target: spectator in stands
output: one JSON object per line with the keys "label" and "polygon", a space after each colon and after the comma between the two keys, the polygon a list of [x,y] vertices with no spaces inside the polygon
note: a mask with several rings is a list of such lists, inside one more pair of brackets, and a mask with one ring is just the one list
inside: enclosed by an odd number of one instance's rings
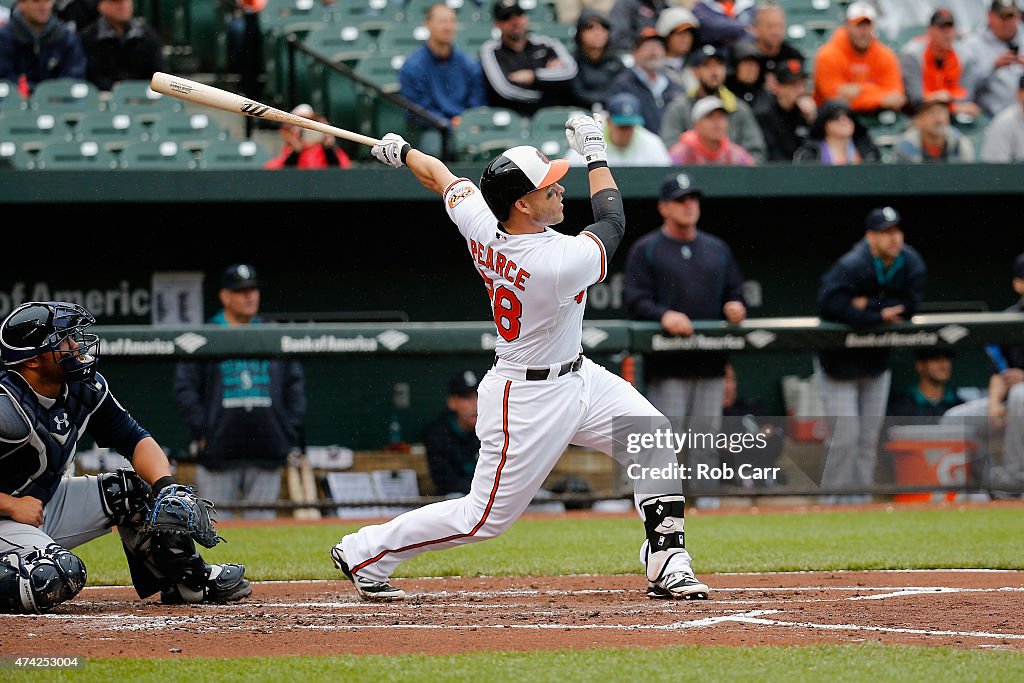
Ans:
{"label": "spectator in stands", "polygon": [[914,367],[918,380],[903,391],[893,392],[888,405],[887,414],[891,416],[904,417],[926,417],[939,418],[951,408],[964,403],[951,383],[954,353],[951,349],[935,348],[919,349],[915,354],[916,359]]}
{"label": "spectator in stands", "polygon": [[827,100],[838,99],[846,101],[855,113],[874,113],[880,110],[900,111],[907,102],[898,58],[894,51],[878,39],[874,30],[877,12],[870,3],[858,0],[848,6],[845,24],[837,28],[831,38],[817,52],[814,69],[815,96],[819,105]]}
{"label": "spectator in stands", "polygon": [[99,18],[98,0],[55,0],[54,9],[54,14],[72,30],[80,35],[83,30]]}
{"label": "spectator in stands", "polygon": [[[264,165],[265,169],[297,168],[302,169],[351,168],[351,160],[347,153],[339,146],[335,137],[320,132],[289,124],[281,124],[279,130],[283,143],[283,147],[279,155],[267,161]],[[316,113],[309,104],[300,104],[293,109],[291,113],[305,118],[327,123],[326,118]]]}
{"label": "spectator in stands", "polygon": [[[702,191],[687,173],[672,172],[665,177],[659,192],[658,211],[664,221],[660,227],[640,237],[629,250],[626,261],[624,297],[629,316],[635,320],[658,321],[666,334],[690,337],[694,332],[694,320],[726,321],[735,325],[746,319],[746,302],[742,290],[743,276],[730,248],[722,239],[698,228],[701,212]],[[716,433],[720,431],[723,407],[724,375],[728,354],[716,351],[697,353],[683,351],[654,354],[644,358],[644,374],[649,401],[670,419],[679,434],[686,430]],[[687,456],[691,467],[699,463],[716,466],[720,463],[717,449],[690,450]],[[716,498],[698,500],[697,507],[717,505]]]}
{"label": "spectator in stands", "polygon": [[10,20],[0,28],[0,79],[18,83],[23,76],[29,95],[40,81],[59,78],[84,79],[86,72],[86,58],[79,37],[53,14],[54,0],[18,0]]}
{"label": "spectator in stands", "polygon": [[[462,112],[467,109],[487,105],[487,97],[479,61],[455,45],[458,23],[455,11],[442,2],[436,2],[427,9],[424,21],[428,36],[423,45],[410,54],[399,70],[400,94],[456,128]],[[410,118],[419,131],[418,149],[440,158],[442,154],[442,135],[440,131],[428,125],[417,117]]]}
{"label": "spectator in stands", "polygon": [[768,86],[771,90],[768,96],[759,101],[754,113],[765,138],[767,160],[777,162],[792,162],[796,152],[809,138],[811,126],[815,118],[817,110],[812,97],[807,94],[807,77],[802,60],[792,59],[777,64],[775,73]]}
{"label": "spectator in stands", "polygon": [[989,123],[984,132],[981,154],[981,160],[990,163],[1004,163],[1024,161],[1024,74],[1018,83],[1017,104],[1005,108]]}
{"label": "spectator in stands", "polygon": [[693,12],[701,22],[700,36],[702,44],[711,44],[723,47],[727,47],[737,40],[750,39],[753,34],[752,25],[756,10],[756,0],[698,0],[693,6]]}
{"label": "spectator in stands", "polygon": [[[268,0],[229,0],[228,5],[234,5],[232,14],[227,21],[226,32],[229,71],[238,73],[239,77],[238,87],[240,94],[259,100],[263,90],[263,34],[260,20],[260,16]],[[324,1],[325,5],[331,3]]]}
{"label": "spectator in stands", "polygon": [[814,122],[811,127],[807,141],[799,147],[793,158],[795,163],[817,163],[827,165],[854,165],[881,161],[881,153],[867,129],[856,119],[848,104],[841,100],[832,100],[826,102],[819,108]]}
{"label": "spectator in stands", "polygon": [[608,16],[612,27],[611,32],[611,40],[612,48],[622,54],[626,54],[634,48],[635,41],[643,29],[650,28],[655,28],[658,17],[669,5],[668,0],[616,0]]}
{"label": "spectator in stands", "polygon": [[80,31],[81,42],[87,58],[86,78],[93,83],[102,91],[110,91],[116,83],[126,80],[150,80],[154,72],[167,70],[163,52],[163,43],[158,33],[143,19],[133,16],[134,11],[133,0],[98,0],[97,7],[100,15],[98,19]]}
{"label": "spectator in stands", "polygon": [[[1024,390],[1024,343],[990,344],[985,347],[991,372],[987,395],[952,408],[945,413],[943,421],[958,426],[964,427],[977,438],[987,440],[988,434],[1002,432],[1002,449],[1001,462],[991,468],[989,483],[996,497],[1024,498]],[[1007,313],[1024,314],[1024,252],[1013,260],[1010,284],[1018,300],[1006,309]]]}
{"label": "spectator in stands", "polygon": [[[304,369],[297,360],[279,357],[194,361],[180,361],[176,366],[173,391],[176,410],[186,424],[193,440],[192,447],[196,455],[195,480],[199,490],[219,503],[238,501],[253,502],[275,502],[279,499],[282,474],[289,453],[299,441],[306,408]],[[219,296],[223,309],[211,319],[210,323],[240,329],[260,324],[260,280],[251,264],[232,264],[222,274]],[[245,512],[244,517],[273,518],[276,510],[253,509]],[[229,513],[220,510],[222,519]]]}
{"label": "spectator in stands", "polygon": [[585,10],[591,10],[596,12],[605,17],[609,15],[614,4],[614,0],[554,0],[556,16],[557,21],[562,24],[571,25],[577,23],[580,16]]}
{"label": "spectator in stands", "polygon": [[939,162],[973,162],[975,158],[974,146],[971,140],[950,123],[950,100],[944,96],[920,102],[914,117],[908,129],[901,135],[894,148],[894,160],[903,163]]}
{"label": "spectator in stands", "polygon": [[[672,162],[667,149],[660,137],[645,128],[639,99],[630,93],[623,92],[609,98],[606,108],[607,118],[605,132],[609,165],[616,168],[626,166],[670,166]],[[572,166],[587,166],[584,158],[573,150],[567,157]]]}
{"label": "spectator in stands", "polygon": [[670,146],[676,143],[682,133],[692,127],[691,107],[694,102],[704,97],[715,96],[721,100],[729,116],[729,139],[744,149],[753,157],[756,163],[762,163],[765,158],[765,143],[763,134],[750,107],[736,97],[724,84],[727,72],[726,62],[727,56],[725,49],[705,44],[692,55],[693,71],[698,81],[697,87],[675,98],[666,106],[659,133],[666,144]]}
{"label": "spectator in stands", "polygon": [[670,80],[665,72],[665,42],[655,29],[650,27],[642,30],[636,39],[633,54],[634,66],[624,71],[613,81],[608,90],[609,95],[625,92],[633,93],[640,101],[646,129],[658,134],[661,125],[663,113],[668,103],[678,96],[685,94],[683,88]]}
{"label": "spectator in stands", "polygon": [[711,165],[752,166],[755,162],[749,152],[730,140],[728,134],[729,116],[721,99],[714,96],[708,96],[697,101],[692,108],[693,128],[682,133],[677,142],[669,148],[669,154],[676,165]]}
{"label": "spectator in stands", "polygon": [[764,80],[761,70],[760,54],[752,40],[735,41],[730,48],[731,65],[725,83],[727,88],[752,109],[756,108],[757,102],[765,97],[767,93],[764,87]]}
{"label": "spectator in stands", "polygon": [[529,31],[529,18],[517,0],[497,0],[493,7],[494,22],[501,33],[500,39],[486,41],[482,47],[480,59],[484,76],[489,105],[512,109],[525,116],[530,116],[540,107],[569,105],[572,101],[572,81],[578,74],[576,62],[563,44],[556,39]]}
{"label": "spectator in stands", "polygon": [[434,495],[456,497],[469,493],[480,446],[475,430],[477,419],[478,391],[478,378],[472,371],[467,370],[452,377],[449,381],[445,409],[424,427],[422,435],[430,476],[434,486]]}
{"label": "spectator in stands", "polygon": [[606,17],[594,10],[584,9],[580,14],[576,26],[575,40],[576,48],[572,55],[578,66],[578,75],[572,83],[576,104],[592,110],[597,104],[603,105],[607,98],[607,90],[612,82],[626,67],[620,55],[610,48],[610,24]]}
{"label": "spectator in stands", "polygon": [[697,45],[700,22],[690,10],[684,7],[673,6],[663,10],[659,16],[655,27],[657,32],[664,38],[666,54],[665,63],[665,73],[673,82],[688,90],[697,87],[697,80],[693,74],[689,59]]}
{"label": "spectator in stands", "polygon": [[771,92],[772,81],[780,63],[795,59],[805,63],[806,58],[804,54],[786,40],[787,22],[784,8],[775,0],[762,0],[757,7],[752,25],[755,44],[758,50],[761,64],[761,73],[767,89]]}
{"label": "spectator in stands", "polygon": [[954,47],[956,36],[956,25],[954,16],[948,8],[941,7],[932,14],[926,33],[907,42],[900,51],[899,56],[909,106],[914,109],[925,99],[949,99],[952,113],[972,117],[979,116],[980,107],[968,99],[967,91],[961,84],[961,64]]}
{"label": "spectator in stands", "polygon": [[[910,320],[923,298],[927,271],[925,263],[916,250],[905,244],[900,214],[887,205],[870,211],[865,221],[864,237],[825,271],[818,292],[819,315],[822,320],[856,326],[873,326]],[[821,482],[823,488],[870,488],[874,482],[878,443],[888,400],[891,377],[891,349],[832,349],[819,351],[814,358],[815,371],[820,384],[826,415],[837,420],[829,441]],[[821,502],[867,502],[871,497],[864,493],[839,498],[825,497]]]}
{"label": "spectator in stands", "polygon": [[987,26],[965,37],[957,48],[963,67],[962,82],[969,94],[970,99],[978,104],[986,117],[994,117],[1005,108],[1015,103],[1016,87],[1019,80],[1024,74],[1024,27],[1021,23],[1021,11],[1016,0],[993,0],[987,15]]}

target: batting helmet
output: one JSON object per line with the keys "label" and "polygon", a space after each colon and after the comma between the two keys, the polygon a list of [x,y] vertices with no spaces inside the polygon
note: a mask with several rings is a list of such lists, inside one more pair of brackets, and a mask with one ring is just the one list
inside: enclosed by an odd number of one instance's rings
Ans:
{"label": "batting helmet", "polygon": [[565,175],[569,167],[568,161],[563,159],[551,160],[535,147],[524,145],[508,149],[491,161],[483,171],[479,186],[486,203],[499,221],[504,222],[509,219],[511,206],[521,197],[540,188],[553,184]]}
{"label": "batting helmet", "polygon": [[53,352],[56,361],[65,369],[67,382],[81,382],[94,377],[97,358],[91,351],[98,345],[99,339],[96,334],[86,334],[83,330],[95,323],[95,318],[83,307],[77,304],[64,302],[28,302],[17,307],[0,326],[0,355],[5,366],[12,367],[46,352]]}

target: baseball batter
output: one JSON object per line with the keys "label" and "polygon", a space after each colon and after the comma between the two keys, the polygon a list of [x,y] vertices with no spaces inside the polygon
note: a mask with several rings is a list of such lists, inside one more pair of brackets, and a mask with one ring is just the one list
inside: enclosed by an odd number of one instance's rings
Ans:
{"label": "baseball batter", "polygon": [[[504,531],[523,513],[569,444],[598,449],[628,465],[635,462],[646,468],[664,468],[677,461],[671,448],[658,448],[625,455],[625,430],[669,428],[669,423],[631,384],[582,355],[582,324],[588,287],[606,277],[608,262],[623,237],[625,226],[623,202],[608,166],[601,125],[587,115],[568,119],[565,130],[571,146],[587,161],[594,222],[574,237],[550,229],[563,220],[563,188],[558,182],[568,170],[567,160],[551,161],[531,145],[508,149],[487,164],[479,184],[452,174],[442,161],[413,149],[401,136],[390,133],[373,150],[374,157],[396,168],[407,165],[425,187],[442,195],[445,209],[465,240],[468,255],[482,279],[491,303],[498,338],[494,364],[479,385],[477,434],[482,444],[469,495],[408,511],[385,524],[367,526],[344,537],[330,552],[335,564],[353,584],[361,599],[384,601],[403,600],[405,592],[388,581],[398,564],[422,553],[495,537]],[[706,598],[709,588],[694,577],[684,542],[682,481],[641,478],[637,479],[633,497],[647,534],[639,552],[648,580],[647,595],[653,598]]]}
{"label": "baseball batter", "polygon": [[[219,540],[211,519],[212,505],[175,481],[162,448],[114,397],[104,377],[96,372],[98,337],[84,331],[96,321],[84,307],[66,302],[28,302],[17,307],[0,326],[0,463],[0,612],[43,612],[74,597],[88,580],[85,564],[71,550],[118,527],[136,591],[141,599],[160,591],[163,603],[227,602],[247,597],[252,591],[241,564],[205,564],[194,542],[213,548]],[[94,476],[69,476],[80,439],[88,433],[98,445],[113,447],[130,461],[133,467]]]}

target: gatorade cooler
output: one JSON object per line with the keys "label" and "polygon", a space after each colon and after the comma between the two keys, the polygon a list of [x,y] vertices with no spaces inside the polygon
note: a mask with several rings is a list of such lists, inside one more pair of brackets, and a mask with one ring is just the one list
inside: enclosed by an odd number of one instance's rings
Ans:
{"label": "gatorade cooler", "polygon": [[[894,427],[890,432],[891,440],[885,444],[885,449],[892,454],[896,484],[908,486],[926,486],[933,485],[947,487],[967,484],[967,466],[978,447],[976,443],[964,438],[962,430],[944,431],[930,426]],[[944,492],[895,494],[895,502],[922,502],[946,500],[952,502],[956,497],[956,492]]]}

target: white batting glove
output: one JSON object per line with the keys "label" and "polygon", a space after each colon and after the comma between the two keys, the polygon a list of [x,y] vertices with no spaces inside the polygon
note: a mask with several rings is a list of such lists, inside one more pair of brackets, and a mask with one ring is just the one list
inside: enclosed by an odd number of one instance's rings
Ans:
{"label": "white batting glove", "polygon": [[569,118],[565,125],[566,129],[566,137],[571,148],[582,156],[588,164],[597,161],[607,161],[606,147],[602,127],[594,117],[586,115],[578,115]]}
{"label": "white batting glove", "polygon": [[387,133],[381,140],[380,144],[374,145],[371,150],[371,154],[380,161],[395,168],[399,168],[403,166],[402,153],[405,148],[411,148],[411,145],[399,135],[394,133]]}

